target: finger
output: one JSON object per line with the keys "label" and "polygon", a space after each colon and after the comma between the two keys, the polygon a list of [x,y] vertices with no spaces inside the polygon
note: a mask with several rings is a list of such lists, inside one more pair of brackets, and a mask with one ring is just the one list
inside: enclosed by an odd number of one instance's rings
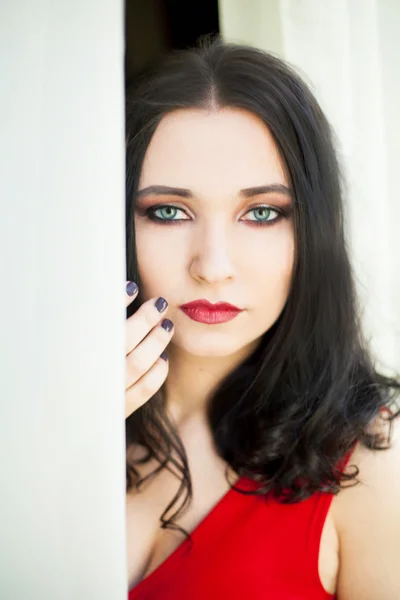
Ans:
{"label": "finger", "polygon": [[144,340],[133,350],[129,353],[126,359],[126,390],[140,379],[150,369],[166,347],[172,338],[174,331],[173,323],[168,319],[163,319],[160,325],[156,326]]}
{"label": "finger", "polygon": [[126,307],[130,305],[137,296],[138,291],[138,287],[137,284],[131,281],[126,281]]}
{"label": "finger", "polygon": [[163,297],[153,298],[144,303],[136,312],[136,313],[127,319],[126,326],[126,356],[134,349],[149,333],[161,320],[167,311],[168,305],[167,301]]}
{"label": "finger", "polygon": [[125,396],[126,401],[125,406],[125,418],[127,418],[136,410],[150,399],[162,386],[168,374],[168,361],[160,357],[159,357],[151,369],[145,373],[143,377],[126,391]]}

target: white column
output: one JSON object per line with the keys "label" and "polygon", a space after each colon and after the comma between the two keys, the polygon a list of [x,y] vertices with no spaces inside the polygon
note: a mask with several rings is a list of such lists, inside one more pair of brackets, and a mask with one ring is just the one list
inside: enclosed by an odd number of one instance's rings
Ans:
{"label": "white column", "polygon": [[335,130],[338,137],[337,145],[348,184],[346,199],[348,234],[352,260],[354,264],[366,333],[371,340],[373,349],[382,368],[400,368],[400,244],[397,230],[400,214],[397,186],[398,167],[397,163],[400,156],[400,127],[397,113],[400,102],[400,71],[397,66],[400,41],[397,31],[400,20],[400,3],[395,0],[334,0],[251,0],[220,0],[223,35],[225,39],[240,41],[269,50],[290,62],[311,86]]}
{"label": "white column", "polygon": [[1,281],[0,390],[1,488],[0,597],[5,600],[126,600],[124,416],[123,402],[125,313],[124,302],[124,144],[123,121],[123,4],[121,0],[52,0],[14,0],[0,5],[0,112],[2,120],[0,142],[0,194],[1,202],[0,267]]}

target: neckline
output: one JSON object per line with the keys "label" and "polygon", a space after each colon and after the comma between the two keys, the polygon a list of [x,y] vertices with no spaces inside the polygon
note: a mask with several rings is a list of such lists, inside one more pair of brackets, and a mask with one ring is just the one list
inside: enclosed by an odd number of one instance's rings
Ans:
{"label": "neckline", "polygon": [[[129,590],[128,600],[132,596],[132,600],[138,594],[149,587],[165,573],[168,567],[177,560],[186,549],[190,541],[187,537],[175,548],[172,553],[167,556],[164,561],[159,564],[154,570],[137,583],[134,587]],[[210,527],[216,515],[230,498],[238,484],[242,484],[247,481],[252,481],[243,476],[239,476],[231,488],[223,495],[211,509],[195,527],[190,533],[193,542],[198,541],[201,535],[205,535],[204,531]]]}

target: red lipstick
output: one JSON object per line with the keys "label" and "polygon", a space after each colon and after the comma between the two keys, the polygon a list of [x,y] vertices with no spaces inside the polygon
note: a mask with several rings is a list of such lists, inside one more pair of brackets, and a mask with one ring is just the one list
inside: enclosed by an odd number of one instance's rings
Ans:
{"label": "red lipstick", "polygon": [[236,317],[243,310],[233,305],[225,302],[220,302],[213,304],[203,298],[180,306],[181,310],[190,318],[195,321],[208,324],[217,324],[229,321]]}

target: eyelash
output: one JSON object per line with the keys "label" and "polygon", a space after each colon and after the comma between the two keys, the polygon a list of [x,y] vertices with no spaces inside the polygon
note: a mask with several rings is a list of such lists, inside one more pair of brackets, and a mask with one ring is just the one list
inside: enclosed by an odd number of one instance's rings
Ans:
{"label": "eyelash", "polygon": [[[168,219],[157,217],[154,213],[158,210],[166,208],[172,208],[184,212],[182,208],[167,204],[158,204],[160,205],[153,206],[147,209],[144,216],[153,222],[165,224],[180,224],[183,222],[191,220],[189,219]],[[247,213],[261,209],[267,209],[277,214],[277,217],[271,220],[266,221],[250,220],[244,222],[249,223],[252,225],[267,227],[273,225],[282,219],[286,217],[286,213],[281,209],[273,208],[267,205],[260,205],[250,209]]]}

